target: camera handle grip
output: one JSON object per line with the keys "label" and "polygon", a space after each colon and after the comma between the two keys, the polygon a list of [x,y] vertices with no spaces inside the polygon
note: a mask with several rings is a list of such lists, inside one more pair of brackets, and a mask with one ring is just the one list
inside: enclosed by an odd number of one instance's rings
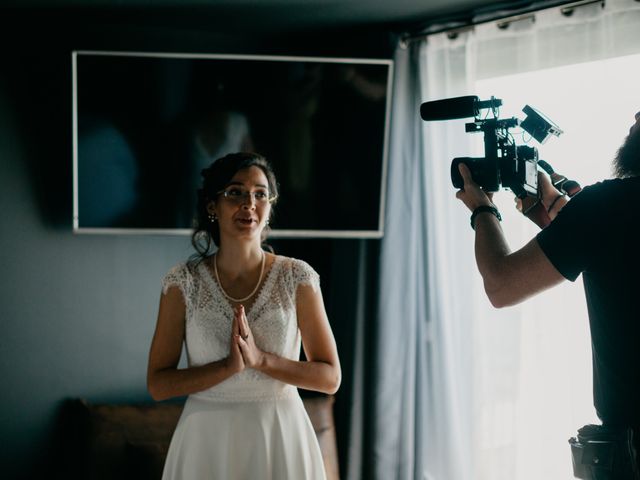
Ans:
{"label": "camera handle grip", "polygon": [[[522,213],[543,230],[551,221],[547,210],[544,206],[539,196],[527,196],[521,198],[522,208]],[[550,177],[553,186],[561,192],[572,197],[580,191],[581,187],[577,182],[555,172],[549,163],[543,160],[539,160],[538,164]]]}
{"label": "camera handle grip", "polygon": [[554,187],[570,197],[572,197],[582,189],[578,182],[568,179],[567,177],[557,173],[549,163],[541,159],[538,162],[538,166],[542,168],[549,176]]}

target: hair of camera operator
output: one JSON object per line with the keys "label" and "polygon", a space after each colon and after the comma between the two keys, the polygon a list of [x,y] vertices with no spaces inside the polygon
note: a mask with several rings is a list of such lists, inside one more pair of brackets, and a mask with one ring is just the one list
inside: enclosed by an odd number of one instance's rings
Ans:
{"label": "hair of camera operator", "polygon": [[497,221],[502,221],[502,218],[498,210],[495,206],[487,205],[482,205],[475,208],[472,213],[470,220],[470,223],[473,230],[475,230],[475,221],[478,214],[486,212],[492,214],[499,220]]}

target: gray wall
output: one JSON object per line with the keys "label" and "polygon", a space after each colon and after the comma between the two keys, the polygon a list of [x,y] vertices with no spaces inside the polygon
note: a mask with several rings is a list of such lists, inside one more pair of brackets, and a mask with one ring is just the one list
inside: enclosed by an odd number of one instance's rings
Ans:
{"label": "gray wall", "polygon": [[[57,408],[65,398],[83,397],[93,401],[148,401],[145,385],[146,358],[153,329],[160,289],[159,280],[169,267],[190,253],[188,237],[74,235],[69,226],[55,226],[48,222],[34,192],[34,182],[29,167],[27,143],[39,140],[19,134],[15,110],[7,99],[12,93],[3,81],[0,87],[0,200],[2,218],[0,240],[2,284],[0,290],[0,376],[4,383],[0,406],[2,465],[16,467],[16,474],[41,457],[41,448],[47,448]],[[71,185],[67,181],[55,187],[67,197]]]}
{"label": "gray wall", "polygon": [[[215,34],[193,29],[172,29],[157,23],[147,26],[112,17],[106,22],[90,20],[66,11],[61,13],[22,11],[4,17],[0,72],[0,322],[0,363],[3,392],[0,398],[0,460],[3,478],[25,478],[34,476],[51,446],[54,424],[63,401],[80,397],[96,402],[150,402],[144,382],[148,350],[155,323],[161,278],[169,267],[192,253],[188,237],[109,235],[74,235],[71,230],[72,200],[71,152],[70,51],[74,49],[109,49],[259,53],[384,57],[387,52],[385,36],[375,42],[361,36],[359,44],[335,35],[331,41],[300,37],[291,42],[279,34],[265,53],[264,38]],[[313,249],[317,259],[307,257],[322,275],[325,300],[335,329],[339,347],[343,344],[345,379],[350,382],[348,353],[352,332],[349,322],[352,306],[338,303],[352,299],[338,294],[332,303],[331,290],[344,291],[343,285],[352,285],[357,272],[344,271],[345,258],[354,256],[360,246],[346,240],[312,244],[307,241],[282,242],[279,253],[303,257]],[[344,382],[341,391],[349,392]]]}

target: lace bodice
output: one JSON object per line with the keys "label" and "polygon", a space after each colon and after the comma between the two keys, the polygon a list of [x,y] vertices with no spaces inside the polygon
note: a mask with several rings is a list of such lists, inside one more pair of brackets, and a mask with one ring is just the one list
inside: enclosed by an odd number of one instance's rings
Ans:
{"label": "lace bodice", "polygon": [[[186,307],[185,344],[189,366],[199,366],[228,357],[233,317],[233,306],[223,295],[219,285],[203,261],[195,266],[183,263],[172,268],[161,282],[164,294],[171,286],[177,286],[182,293]],[[319,276],[308,264],[300,260],[277,255],[253,303],[246,311],[247,319],[257,346],[262,350],[293,360],[299,360],[301,340],[297,322],[295,302],[297,287],[301,285],[310,285],[315,289],[319,288]],[[246,370],[207,390],[200,392],[196,396],[222,400],[258,400],[275,396],[288,396],[296,392],[294,388],[253,369]]]}

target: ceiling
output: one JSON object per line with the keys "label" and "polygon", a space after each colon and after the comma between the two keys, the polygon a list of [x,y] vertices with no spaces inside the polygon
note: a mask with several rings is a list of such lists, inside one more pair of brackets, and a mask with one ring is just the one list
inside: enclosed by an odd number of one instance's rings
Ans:
{"label": "ceiling", "polygon": [[151,12],[155,15],[163,15],[183,23],[187,20],[204,22],[213,27],[228,27],[267,31],[317,30],[328,28],[353,28],[358,27],[385,28],[396,31],[413,28],[425,24],[455,20],[468,20],[472,15],[502,8],[515,6],[519,8],[534,2],[490,0],[486,1],[478,0],[2,0],[3,6],[22,11],[37,10],[80,10],[84,12],[134,13]]}

